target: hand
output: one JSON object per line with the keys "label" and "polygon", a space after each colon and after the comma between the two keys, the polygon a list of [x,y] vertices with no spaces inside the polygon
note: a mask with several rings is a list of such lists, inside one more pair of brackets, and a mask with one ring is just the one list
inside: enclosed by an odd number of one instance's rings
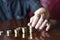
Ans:
{"label": "hand", "polygon": [[[30,24],[33,28],[34,26],[36,30],[37,29],[42,30],[46,25],[46,31],[48,31],[50,27],[50,24],[48,22],[49,14],[47,10],[43,8],[38,9],[36,12],[35,10],[34,16],[30,18],[30,23],[27,23]],[[28,25],[28,26],[29,26],[30,25]]]}

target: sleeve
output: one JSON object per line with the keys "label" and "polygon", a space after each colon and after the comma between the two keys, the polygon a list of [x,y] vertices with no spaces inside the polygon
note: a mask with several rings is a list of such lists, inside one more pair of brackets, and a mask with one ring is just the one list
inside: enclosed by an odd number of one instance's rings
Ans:
{"label": "sleeve", "polygon": [[30,3],[30,9],[33,13],[34,12],[41,7],[42,7],[42,6],[39,1],[40,0],[30,0],[29,3],[30,1],[29,5]]}

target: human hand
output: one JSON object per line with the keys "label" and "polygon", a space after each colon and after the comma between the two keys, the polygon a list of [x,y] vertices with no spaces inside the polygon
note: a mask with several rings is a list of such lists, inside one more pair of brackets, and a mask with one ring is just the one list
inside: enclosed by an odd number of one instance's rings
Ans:
{"label": "human hand", "polygon": [[46,31],[48,31],[50,27],[50,25],[48,21],[49,15],[48,11],[46,9],[42,8],[38,9],[36,12],[35,10],[34,16],[30,18],[30,21],[28,24],[29,27],[29,24],[33,27],[35,27],[35,29],[37,29],[41,30],[45,28],[46,25]]}

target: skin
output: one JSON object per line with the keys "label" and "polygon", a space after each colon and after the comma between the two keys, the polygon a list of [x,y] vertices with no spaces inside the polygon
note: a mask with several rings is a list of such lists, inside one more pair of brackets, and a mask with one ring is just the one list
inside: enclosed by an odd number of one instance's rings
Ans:
{"label": "skin", "polygon": [[[34,16],[30,18],[30,23],[29,21],[28,26],[31,25],[33,27],[35,27],[35,29],[43,30],[45,28],[45,29],[47,32],[50,28],[50,23],[48,21],[49,15],[48,11],[44,8],[40,8],[34,12]],[[46,28],[44,27],[46,26]]]}

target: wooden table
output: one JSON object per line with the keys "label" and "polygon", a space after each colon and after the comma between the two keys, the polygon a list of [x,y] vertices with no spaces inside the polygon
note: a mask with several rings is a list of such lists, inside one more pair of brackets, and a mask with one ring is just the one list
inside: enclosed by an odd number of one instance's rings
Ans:
{"label": "wooden table", "polygon": [[[36,31],[32,33],[33,37],[33,39],[31,40],[56,40],[60,40],[60,29],[58,28],[59,29],[54,29],[48,32],[42,31]],[[10,37],[5,36],[7,35],[1,36],[0,35],[0,40],[30,40],[32,39],[29,39],[29,35],[27,31],[25,38],[22,38],[22,33],[20,33],[19,32],[18,37],[14,37],[14,34],[10,34]]]}
{"label": "wooden table", "polygon": [[[32,34],[33,36],[33,38],[31,39],[29,39],[29,32],[28,31],[30,30],[25,30],[27,31],[25,35],[25,38],[22,38],[22,32],[21,31],[19,32],[17,37],[14,37],[14,31],[12,34],[11,33],[9,37],[8,37],[5,35],[0,36],[0,40],[60,40],[60,24],[59,23],[54,26],[51,26],[51,29],[47,32],[43,31],[45,30],[41,31],[38,31],[34,29]],[[34,30],[35,30],[35,31],[34,32]]]}

